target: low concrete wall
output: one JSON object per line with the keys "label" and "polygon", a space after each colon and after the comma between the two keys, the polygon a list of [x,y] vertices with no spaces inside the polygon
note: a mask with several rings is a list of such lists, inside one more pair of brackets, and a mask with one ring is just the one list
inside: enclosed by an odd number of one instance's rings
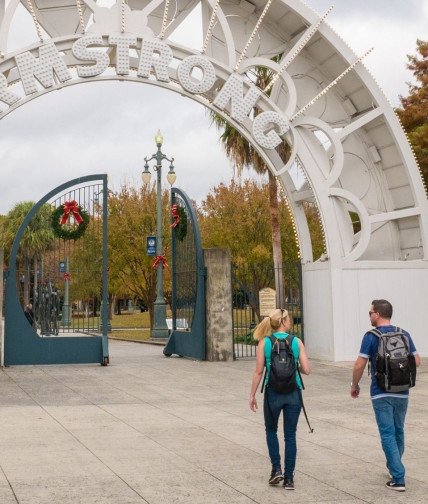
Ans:
{"label": "low concrete wall", "polygon": [[211,361],[228,361],[233,360],[233,324],[231,278],[231,262],[230,251],[227,249],[206,249],[204,252],[204,263],[207,271],[206,290],[206,360]]}
{"label": "low concrete wall", "polygon": [[309,357],[330,361],[351,361],[356,360],[364,333],[371,329],[368,313],[372,299],[387,299],[393,304],[392,323],[410,332],[419,353],[422,357],[428,356],[428,340],[425,336],[428,319],[427,301],[428,281],[428,263],[424,261],[402,261],[398,262],[362,261],[349,264],[335,264],[327,262],[307,264],[303,266],[303,280],[305,335],[305,344]]}

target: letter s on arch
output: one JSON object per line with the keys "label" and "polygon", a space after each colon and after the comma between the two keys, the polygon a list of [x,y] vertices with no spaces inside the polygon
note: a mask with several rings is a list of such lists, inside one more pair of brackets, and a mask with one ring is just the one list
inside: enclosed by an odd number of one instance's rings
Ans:
{"label": "letter s on arch", "polygon": [[101,35],[97,35],[86,35],[75,41],[72,47],[72,53],[77,59],[85,61],[96,61],[95,65],[89,66],[79,66],[77,70],[79,77],[91,77],[102,74],[107,69],[110,62],[110,59],[107,53],[96,50],[91,50],[87,49],[87,46],[92,45],[99,45],[103,46],[103,40]]}

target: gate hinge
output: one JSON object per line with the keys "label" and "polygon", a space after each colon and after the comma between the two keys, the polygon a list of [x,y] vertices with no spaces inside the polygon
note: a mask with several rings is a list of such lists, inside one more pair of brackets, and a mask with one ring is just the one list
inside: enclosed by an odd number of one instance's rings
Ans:
{"label": "gate hinge", "polygon": [[200,274],[204,277],[206,278],[207,276],[207,268],[205,267],[201,268],[200,269]]}

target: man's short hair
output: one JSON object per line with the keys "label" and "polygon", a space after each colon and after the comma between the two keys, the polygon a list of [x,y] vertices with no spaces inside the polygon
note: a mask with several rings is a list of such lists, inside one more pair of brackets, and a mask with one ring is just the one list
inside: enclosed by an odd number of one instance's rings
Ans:
{"label": "man's short hair", "polygon": [[372,301],[373,311],[377,312],[382,318],[387,319],[391,319],[392,317],[393,309],[391,304],[389,301],[382,299],[378,300],[374,300]]}

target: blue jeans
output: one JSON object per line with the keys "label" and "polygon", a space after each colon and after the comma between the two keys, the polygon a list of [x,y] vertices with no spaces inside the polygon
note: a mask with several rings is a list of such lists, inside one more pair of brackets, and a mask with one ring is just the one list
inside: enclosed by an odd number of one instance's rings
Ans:
{"label": "blue jeans", "polygon": [[388,469],[395,483],[405,483],[405,469],[401,459],[404,452],[404,425],[408,404],[408,398],[385,397],[372,400],[372,403],[381,439],[382,447],[386,457]]}
{"label": "blue jeans", "polygon": [[283,411],[283,423],[285,447],[285,455],[284,478],[293,478],[297,453],[296,434],[298,421],[301,409],[301,403],[298,390],[285,394],[278,393],[267,387],[265,391],[264,402],[264,416],[267,445],[272,466],[275,469],[281,469],[281,460],[277,433],[279,416]]}

